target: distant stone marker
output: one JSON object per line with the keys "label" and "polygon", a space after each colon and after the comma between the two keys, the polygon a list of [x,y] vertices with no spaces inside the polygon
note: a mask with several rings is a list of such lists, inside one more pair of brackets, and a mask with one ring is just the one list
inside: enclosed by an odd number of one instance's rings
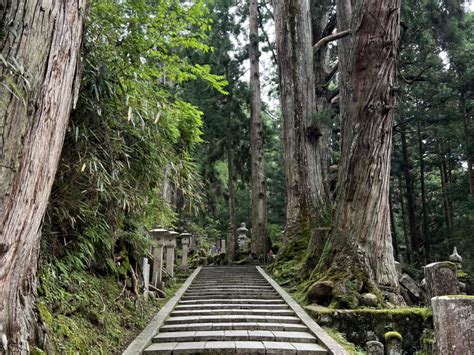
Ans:
{"label": "distant stone marker", "polygon": [[449,295],[454,295],[459,294],[459,287],[456,272],[456,267],[454,263],[450,262],[436,262],[427,265],[424,269],[425,278],[426,282],[426,286],[429,298],[440,296]]}

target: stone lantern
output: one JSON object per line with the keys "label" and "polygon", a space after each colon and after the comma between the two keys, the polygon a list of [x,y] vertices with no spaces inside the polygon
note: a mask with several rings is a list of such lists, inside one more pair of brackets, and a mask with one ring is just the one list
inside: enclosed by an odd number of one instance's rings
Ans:
{"label": "stone lantern", "polygon": [[175,249],[177,242],[176,240],[179,235],[180,234],[174,231],[169,231],[167,235],[164,238],[164,243],[166,250],[166,269],[171,277],[174,277],[174,267]]}
{"label": "stone lantern", "polygon": [[191,234],[187,232],[183,232],[185,233],[181,233],[182,251],[182,266],[185,267],[187,266],[187,260],[190,242],[191,238]]}
{"label": "stone lantern", "polygon": [[248,251],[249,247],[249,239],[247,235],[248,231],[247,227],[246,229],[246,224],[243,222],[239,228],[237,230],[237,237],[238,247],[240,251]]}
{"label": "stone lantern", "polygon": [[154,242],[153,251],[153,269],[152,284],[156,287],[162,289],[163,287],[162,279],[163,257],[163,252],[164,240],[165,236],[169,233],[168,230],[160,228],[156,228],[149,231],[150,235],[151,235]]}

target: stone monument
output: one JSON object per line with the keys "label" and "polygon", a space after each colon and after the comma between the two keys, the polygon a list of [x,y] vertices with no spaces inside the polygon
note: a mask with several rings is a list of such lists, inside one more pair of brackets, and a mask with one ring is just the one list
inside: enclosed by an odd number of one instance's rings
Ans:
{"label": "stone monument", "polygon": [[424,269],[424,273],[426,282],[426,290],[428,294],[428,298],[431,299],[432,297],[448,295],[454,295],[459,294],[459,289],[457,277],[456,272],[456,267],[454,263],[447,261],[445,262],[436,262],[426,265]]}
{"label": "stone monument", "polygon": [[182,233],[181,233],[182,253],[182,267],[187,267],[188,263],[187,262],[188,255],[190,242],[191,236],[191,234],[186,232]]}
{"label": "stone monument", "polygon": [[153,248],[153,266],[152,285],[160,289],[164,288],[163,287],[162,269],[164,264],[163,261],[163,255],[164,237],[168,234],[168,230],[160,228],[155,228],[148,232],[152,237],[154,243]]}
{"label": "stone monument", "polygon": [[170,277],[174,277],[174,264],[175,254],[176,240],[179,234],[180,233],[178,233],[174,231],[169,231],[167,235],[165,236],[164,240],[166,251],[166,269]]}
{"label": "stone monument", "polygon": [[237,230],[237,239],[238,247],[239,251],[244,252],[248,252],[249,250],[249,237],[247,236],[248,230],[246,227],[246,223],[242,222],[240,227]]}

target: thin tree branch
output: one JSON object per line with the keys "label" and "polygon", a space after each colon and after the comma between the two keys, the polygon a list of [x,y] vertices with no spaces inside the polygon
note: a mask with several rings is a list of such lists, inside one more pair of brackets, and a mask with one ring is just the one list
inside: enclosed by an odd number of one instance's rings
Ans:
{"label": "thin tree branch", "polygon": [[319,40],[314,46],[314,50],[315,52],[317,51],[323,46],[332,41],[334,41],[345,37],[349,35],[350,34],[350,30],[346,30],[344,31],[338,32],[334,34],[327,36]]}
{"label": "thin tree branch", "polygon": [[328,86],[330,82],[338,70],[338,63],[336,63],[332,69],[330,71],[325,77],[325,82],[324,86]]}
{"label": "thin tree branch", "polygon": [[257,7],[257,11],[259,16],[258,22],[262,31],[262,32],[264,35],[271,52],[273,61],[274,61],[275,66],[278,63],[276,54],[274,51],[274,49],[272,43],[271,43],[268,35],[264,28],[263,23],[263,17],[260,10],[260,7]]}

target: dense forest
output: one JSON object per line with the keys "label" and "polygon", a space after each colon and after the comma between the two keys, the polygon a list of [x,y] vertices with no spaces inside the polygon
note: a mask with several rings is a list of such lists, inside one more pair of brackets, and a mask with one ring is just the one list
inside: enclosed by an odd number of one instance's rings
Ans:
{"label": "dense forest", "polygon": [[460,0],[248,0],[149,1],[84,0],[39,3],[9,0],[0,2],[0,336],[0,353],[87,352],[113,353],[119,351],[161,305],[157,299],[143,299],[140,286],[142,258],[150,254],[151,239],[147,231],[158,225],[195,235],[199,246],[191,262],[196,266],[214,244],[225,238],[228,263],[249,260],[237,250],[237,228],[245,221],[252,237],[251,254],[255,263],[265,264],[277,280],[291,289],[303,303],[308,301],[311,284],[331,281],[335,290],[327,303],[333,308],[356,308],[354,300],[362,292],[375,292],[380,308],[406,305],[399,289],[395,260],[418,282],[427,263],[446,260],[455,246],[462,257],[467,284],[474,271],[474,126],[474,8]]}

